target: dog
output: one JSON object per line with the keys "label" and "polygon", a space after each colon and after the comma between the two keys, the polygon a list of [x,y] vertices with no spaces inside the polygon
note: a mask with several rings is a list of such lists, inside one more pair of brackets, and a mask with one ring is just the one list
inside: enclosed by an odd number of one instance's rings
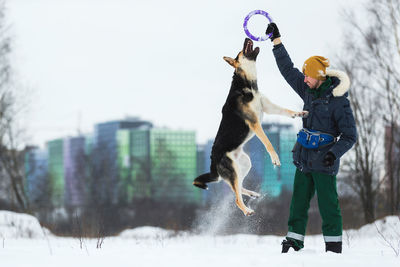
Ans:
{"label": "dog", "polygon": [[257,84],[256,60],[260,50],[258,46],[253,50],[253,42],[248,38],[246,38],[242,49],[235,59],[228,57],[223,57],[224,60],[235,69],[231,86],[228,96],[222,110],[222,119],[212,148],[210,172],[199,176],[194,180],[193,185],[203,189],[208,189],[207,183],[220,181],[222,179],[230,186],[234,193],[236,198],[236,203],[240,210],[247,216],[254,214],[254,211],[246,206],[243,201],[242,194],[246,195],[252,198],[259,198],[260,194],[246,189],[242,187],[243,181],[251,168],[251,161],[249,157],[243,150],[243,147],[255,134],[264,145],[271,158],[273,165],[280,166],[279,158],[268,138],[263,131],[261,124],[264,112],[268,114],[278,114],[288,116],[293,118],[298,117],[306,117],[307,111],[296,112],[291,110],[286,109],[274,104],[259,92]]}

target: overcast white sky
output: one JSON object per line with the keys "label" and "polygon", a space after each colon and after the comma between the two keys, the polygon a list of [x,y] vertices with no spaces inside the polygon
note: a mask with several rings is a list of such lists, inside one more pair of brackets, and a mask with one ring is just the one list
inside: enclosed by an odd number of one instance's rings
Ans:
{"label": "overcast white sky", "polygon": [[[174,129],[196,130],[199,143],[215,136],[221,117],[221,110],[229,90],[233,70],[221,57],[226,56],[234,57],[241,50],[245,35],[242,27],[244,18],[251,10],[260,9],[267,11],[278,25],[284,42],[296,66],[301,67],[304,60],[313,55],[323,55],[335,62],[333,56],[340,45],[342,25],[340,12],[343,7],[352,8],[359,6],[364,0],[305,0],[258,1],[212,0],[191,1],[179,0],[166,1],[151,0],[7,0],[7,14],[14,45],[13,66],[21,83],[33,90],[27,126],[30,134],[30,142],[42,146],[45,141],[77,133],[78,125],[83,132],[91,132],[95,123],[127,116],[137,116],[151,121],[157,126],[164,126]],[[257,62],[259,89],[275,103],[293,109],[300,109],[303,103],[281,77],[271,51],[272,45],[269,41],[256,43],[261,49]],[[260,16],[255,16],[249,23],[249,27],[255,34],[264,32],[268,21]]]}

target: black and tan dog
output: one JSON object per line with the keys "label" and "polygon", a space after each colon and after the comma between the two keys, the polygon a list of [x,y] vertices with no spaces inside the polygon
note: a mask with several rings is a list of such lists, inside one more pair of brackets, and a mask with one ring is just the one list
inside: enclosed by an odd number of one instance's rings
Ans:
{"label": "black and tan dog", "polygon": [[232,84],[225,104],[222,110],[222,120],[212,148],[210,172],[199,176],[193,182],[194,185],[203,189],[207,189],[207,183],[212,182],[217,182],[222,178],[232,189],[235,194],[237,206],[242,210],[245,215],[250,215],[255,212],[251,209],[246,207],[243,201],[242,194],[255,198],[261,195],[242,187],[242,183],[244,178],[248,173],[251,167],[251,162],[249,157],[243,150],[243,145],[255,135],[261,140],[270,156],[274,165],[280,166],[279,158],[268,138],[265,134],[261,125],[263,113],[285,115],[291,117],[301,117],[306,115],[307,111],[297,112],[282,108],[272,103],[258,91],[256,69],[256,61],[259,51],[257,46],[253,51],[253,43],[250,39],[246,38],[243,49],[235,59],[224,57],[225,61],[235,68]]}

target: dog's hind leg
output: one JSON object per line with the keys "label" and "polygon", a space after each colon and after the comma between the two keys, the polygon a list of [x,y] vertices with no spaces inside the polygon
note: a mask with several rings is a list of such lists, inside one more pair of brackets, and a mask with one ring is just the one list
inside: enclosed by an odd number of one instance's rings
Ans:
{"label": "dog's hind leg", "polygon": [[234,193],[236,198],[236,203],[239,208],[247,216],[251,215],[255,212],[253,210],[245,206],[242,196],[242,183],[243,179],[241,179],[240,174],[240,170],[236,162],[232,158],[227,155],[225,155],[218,166],[218,172],[221,176],[230,186]]}
{"label": "dog's hind leg", "polygon": [[[250,170],[252,165],[249,157],[246,153],[242,152],[239,156],[238,158],[238,162],[241,170],[241,176],[243,180],[246,177]],[[242,187],[241,193],[248,196],[252,198],[256,198],[260,197],[260,194],[250,190],[246,189]]]}
{"label": "dog's hind leg", "polygon": [[232,188],[235,194],[236,198],[236,205],[241,209],[245,216],[249,216],[253,214],[254,214],[254,210],[251,209],[245,206],[242,195],[243,190],[242,185],[242,181],[239,180],[241,179],[234,179],[233,183],[232,184]]}

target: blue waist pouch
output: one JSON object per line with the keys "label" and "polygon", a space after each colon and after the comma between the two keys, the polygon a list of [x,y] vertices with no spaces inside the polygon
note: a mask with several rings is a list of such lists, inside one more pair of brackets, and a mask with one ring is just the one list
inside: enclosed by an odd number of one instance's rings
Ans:
{"label": "blue waist pouch", "polygon": [[304,148],[311,149],[316,149],[320,147],[328,145],[332,143],[336,142],[337,138],[336,139],[333,135],[314,130],[310,130],[305,128],[302,128],[297,135],[297,140]]}

